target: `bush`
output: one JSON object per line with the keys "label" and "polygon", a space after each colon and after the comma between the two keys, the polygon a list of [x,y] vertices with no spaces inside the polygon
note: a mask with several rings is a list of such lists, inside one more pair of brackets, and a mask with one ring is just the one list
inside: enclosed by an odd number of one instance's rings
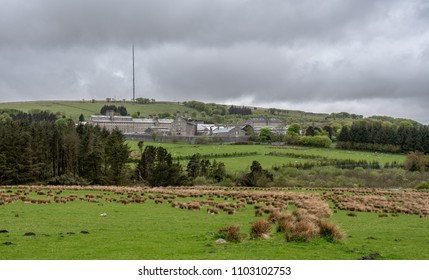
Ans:
{"label": "bush", "polygon": [[330,147],[332,143],[331,139],[327,136],[302,136],[300,139],[300,143],[301,145],[317,147],[321,147],[326,148]]}
{"label": "bush", "polygon": [[250,233],[250,237],[256,239],[256,238],[260,238],[269,239],[271,231],[271,224],[269,221],[260,219],[256,221],[252,224]]}
{"label": "bush", "polygon": [[228,226],[224,228],[219,230],[219,236],[229,242],[233,242],[237,243],[241,242],[244,238],[244,234],[240,233],[240,226],[238,225],[231,225],[233,226]]}
{"label": "bush", "polygon": [[404,164],[404,168],[409,171],[424,171],[426,170],[429,163],[428,157],[423,153],[418,151],[414,152],[410,152],[408,153]]}
{"label": "bush", "polygon": [[429,188],[429,182],[426,181],[424,182],[419,183],[416,187],[417,190],[428,190]]}

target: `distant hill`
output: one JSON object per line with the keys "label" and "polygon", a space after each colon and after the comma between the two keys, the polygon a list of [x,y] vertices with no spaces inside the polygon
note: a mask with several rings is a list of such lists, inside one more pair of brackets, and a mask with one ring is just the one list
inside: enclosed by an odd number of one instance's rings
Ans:
{"label": "distant hill", "polygon": [[[125,106],[129,115],[136,117],[147,117],[151,116],[170,117],[174,117],[177,111],[183,115],[187,113],[190,118],[211,123],[244,123],[248,118],[259,117],[277,118],[281,120],[286,124],[299,123],[302,127],[313,126],[321,127],[328,125],[339,128],[346,124],[350,124],[357,119],[362,118],[362,116],[344,112],[328,114],[271,108],[265,108],[250,106],[245,106],[247,108],[246,113],[252,112],[246,115],[234,114],[229,114],[228,109],[232,106],[219,104],[198,102],[199,101],[179,102],[158,101],[145,104],[140,104],[129,101],[107,101],[83,100],[79,101],[36,101],[20,102],[0,103],[0,110],[5,109],[14,109],[28,112],[36,110],[48,111],[71,118],[77,121],[81,113],[87,120],[91,115],[100,114],[100,109],[105,105]],[[373,119],[396,123],[404,119],[397,119],[390,117],[378,116]],[[203,106],[197,106],[191,107],[188,105],[196,103]],[[244,106],[237,106],[239,108]]]}

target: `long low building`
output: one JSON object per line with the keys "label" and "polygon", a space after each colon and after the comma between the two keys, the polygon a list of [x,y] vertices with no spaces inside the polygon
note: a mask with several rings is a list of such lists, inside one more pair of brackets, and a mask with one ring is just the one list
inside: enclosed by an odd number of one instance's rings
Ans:
{"label": "long low building", "polygon": [[133,118],[129,116],[115,116],[111,115],[107,116],[101,115],[92,115],[90,118],[89,123],[100,127],[110,131],[117,129],[124,133],[136,133],[147,134],[156,133],[166,135],[178,135],[191,136],[196,134],[196,124],[187,121],[179,116],[174,119],[145,118],[144,119],[138,118]]}
{"label": "long low building", "polygon": [[133,118],[129,116],[116,116],[110,111],[105,115],[92,115],[88,123],[94,125],[104,128],[110,131],[117,129],[126,134],[141,134],[150,135],[154,133],[158,135],[171,136],[183,136],[188,137],[199,136],[203,136],[227,138],[240,138],[260,133],[261,128],[270,128],[274,133],[284,134],[287,130],[287,126],[283,126],[281,122],[277,119],[255,118],[250,119],[244,124],[214,125],[216,124],[203,124],[190,121],[177,113],[175,119],[160,119],[156,117],[152,118]]}

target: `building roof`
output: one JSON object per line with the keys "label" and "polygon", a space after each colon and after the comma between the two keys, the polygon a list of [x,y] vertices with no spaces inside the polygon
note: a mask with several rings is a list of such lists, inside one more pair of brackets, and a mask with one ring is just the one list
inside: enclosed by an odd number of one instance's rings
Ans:
{"label": "building roof", "polygon": [[261,118],[249,118],[247,121],[247,123],[254,122],[266,122],[268,121],[270,123],[282,123],[282,121],[278,119],[274,118],[265,118],[259,117]]}
{"label": "building roof", "polygon": [[232,132],[230,131],[234,130],[235,127],[218,127],[220,128],[213,129],[212,133],[214,134],[227,133]]}
{"label": "building roof", "polygon": [[[113,116],[113,121],[110,116],[100,115],[92,115],[90,116],[90,120],[91,122],[100,123],[115,123],[120,122],[146,124],[155,124],[156,120],[152,118],[153,119],[147,118],[143,119],[139,118],[133,118],[129,116]],[[158,119],[158,123],[163,124],[170,124],[174,122],[174,120],[172,119]]]}

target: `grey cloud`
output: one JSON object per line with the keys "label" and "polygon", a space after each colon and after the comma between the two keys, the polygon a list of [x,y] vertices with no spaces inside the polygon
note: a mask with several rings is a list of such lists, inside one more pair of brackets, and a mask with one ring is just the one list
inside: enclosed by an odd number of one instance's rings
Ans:
{"label": "grey cloud", "polygon": [[131,43],[136,45],[137,95],[162,100],[196,100],[219,102],[244,102],[281,104],[302,109],[303,103],[312,106],[306,109],[337,110],[342,106],[366,112],[371,104],[383,114],[393,112],[401,116],[406,113],[386,108],[407,108],[396,104],[410,103],[409,117],[416,117],[429,124],[429,118],[422,113],[429,102],[427,95],[429,68],[429,38],[428,5],[422,0],[328,0],[324,1],[308,0],[218,0],[127,0],[123,1],[69,0],[0,0],[0,100],[33,99],[130,98],[131,82]]}
{"label": "grey cloud", "polygon": [[179,1],[157,0],[127,0],[123,1],[107,0],[102,1],[90,0],[61,1],[51,0],[36,0],[32,1],[16,0],[6,0],[1,13],[1,44],[26,45],[45,47],[65,47],[73,45],[81,45],[114,44],[125,45],[134,40],[142,45],[153,44],[161,44],[166,41],[196,44],[222,45],[245,41],[260,41],[284,44],[293,43],[296,39],[323,38],[334,39],[352,27],[357,28],[367,20],[379,15],[378,12],[388,9],[395,1],[380,0],[348,1],[327,0],[322,2],[309,0],[296,1],[272,0],[237,1],[183,0]]}

